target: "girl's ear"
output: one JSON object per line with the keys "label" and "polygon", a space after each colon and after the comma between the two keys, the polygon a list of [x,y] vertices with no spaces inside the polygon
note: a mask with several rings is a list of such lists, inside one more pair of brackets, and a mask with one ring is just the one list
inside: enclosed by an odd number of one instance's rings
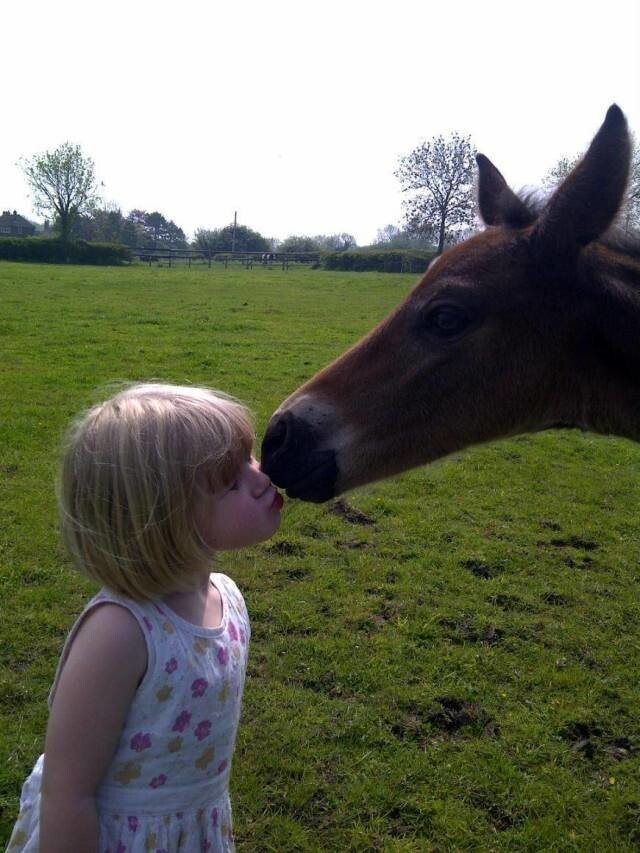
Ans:
{"label": "girl's ear", "polygon": [[475,158],[478,165],[478,203],[480,214],[486,225],[503,225],[507,227],[518,228],[527,226],[535,220],[535,216],[509,187],[501,173],[485,155],[479,153]]}
{"label": "girl's ear", "polygon": [[530,237],[534,254],[551,264],[565,264],[574,260],[583,247],[603,234],[613,221],[622,203],[628,178],[631,152],[631,145],[625,117],[619,107],[613,105],[609,108],[604,122],[593,140],[586,154],[554,193],[539,218]]}

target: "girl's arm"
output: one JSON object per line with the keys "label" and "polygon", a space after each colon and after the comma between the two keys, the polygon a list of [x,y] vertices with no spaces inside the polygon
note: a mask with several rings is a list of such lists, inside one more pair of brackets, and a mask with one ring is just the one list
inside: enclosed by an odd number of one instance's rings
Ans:
{"label": "girl's arm", "polygon": [[144,637],[133,615],[123,607],[106,603],[88,614],[73,641],[55,693],[46,736],[40,819],[40,853],[97,853],[98,833],[95,793],[113,757],[136,689],[146,670],[147,655]]}

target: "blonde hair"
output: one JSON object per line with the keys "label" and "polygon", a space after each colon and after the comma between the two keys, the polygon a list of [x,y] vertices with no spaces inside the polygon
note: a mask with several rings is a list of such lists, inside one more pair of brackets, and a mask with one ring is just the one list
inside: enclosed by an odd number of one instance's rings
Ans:
{"label": "blonde hair", "polygon": [[181,588],[188,588],[196,572],[205,571],[214,556],[197,529],[194,514],[194,500],[203,483],[215,492],[232,482],[243,463],[250,457],[255,437],[248,410],[232,397],[208,389],[159,384],[138,384],[91,408],[72,425],[66,437],[58,485],[58,496],[62,535],[78,570],[117,593],[139,600],[156,598]]}

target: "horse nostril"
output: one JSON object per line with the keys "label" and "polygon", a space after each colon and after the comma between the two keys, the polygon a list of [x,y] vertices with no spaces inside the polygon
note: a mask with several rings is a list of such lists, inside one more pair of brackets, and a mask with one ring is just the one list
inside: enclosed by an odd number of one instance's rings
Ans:
{"label": "horse nostril", "polygon": [[291,420],[291,415],[287,413],[272,420],[267,429],[262,444],[262,457],[263,465],[274,458],[286,445],[289,432],[289,423]]}

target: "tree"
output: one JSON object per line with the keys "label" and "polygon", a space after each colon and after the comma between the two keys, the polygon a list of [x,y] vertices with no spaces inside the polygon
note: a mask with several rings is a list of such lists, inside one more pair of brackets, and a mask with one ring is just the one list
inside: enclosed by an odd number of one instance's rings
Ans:
{"label": "tree", "polygon": [[627,199],[622,218],[623,226],[627,230],[640,230],[640,146],[634,136],[634,150],[631,162],[630,177],[627,193]]}
{"label": "tree", "polygon": [[543,179],[543,186],[548,190],[552,190],[561,183],[578,163],[582,155],[578,154],[571,157],[563,155],[551,169],[546,174]]}
{"label": "tree", "polygon": [[131,247],[154,248],[186,248],[186,240],[184,231],[171,220],[167,220],[162,214],[157,211],[149,212],[135,208],[128,214],[127,221],[132,224],[126,229],[126,239],[127,245],[131,245],[135,235],[135,244]]}
{"label": "tree", "polygon": [[430,229],[427,229],[426,233],[421,233],[414,230],[403,229],[393,224],[389,224],[378,230],[373,245],[397,249],[409,249],[430,250],[434,249],[433,235]]}
{"label": "tree", "polygon": [[281,242],[278,246],[278,252],[292,253],[318,252],[320,247],[315,238],[303,235],[290,235]]}
{"label": "tree", "polygon": [[194,247],[208,255],[218,252],[268,252],[272,249],[270,241],[258,232],[246,226],[240,225],[235,225],[235,236],[233,224],[219,229],[197,229],[195,233]]}
{"label": "tree", "polygon": [[32,198],[34,207],[37,211],[50,217],[55,220],[62,240],[66,242],[70,237],[72,226],[79,216],[89,212],[98,201],[98,194],[93,161],[82,153],[80,146],[65,142],[53,151],[34,155],[30,158],[21,160],[20,164],[33,194]]}
{"label": "tree", "polygon": [[278,251],[292,253],[304,253],[324,251],[333,252],[341,252],[358,246],[354,236],[344,232],[339,234],[310,236],[300,235],[290,235],[278,244]]}
{"label": "tree", "polygon": [[317,235],[313,240],[318,246],[320,250],[335,252],[341,252],[357,246],[356,238],[349,234],[344,232],[339,234],[327,235]]}
{"label": "tree", "polygon": [[88,241],[93,241],[113,243],[124,243],[123,232],[125,220],[120,209],[117,205],[111,203],[103,207],[96,207],[89,214],[78,216],[71,228],[71,236]]}
{"label": "tree", "polygon": [[[633,137],[634,149],[630,166],[630,172],[625,203],[621,209],[618,219],[619,226],[625,231],[631,231],[640,230],[640,148]],[[572,157],[566,156],[561,157],[553,167],[548,171],[543,179],[543,185],[547,190],[552,191],[563,181],[578,163],[583,155],[577,154]]]}
{"label": "tree", "polygon": [[443,251],[447,239],[451,239],[457,227],[471,225],[474,220],[473,178],[476,152],[470,137],[454,133],[448,139],[440,135],[424,142],[400,160],[396,175],[401,184],[403,192],[412,192],[413,196],[403,203],[408,230],[425,236],[435,234],[439,253]]}
{"label": "tree", "polygon": [[218,251],[218,247],[220,240],[220,229],[201,229],[196,229],[194,236],[193,247],[201,252],[208,257]]}
{"label": "tree", "polygon": [[123,229],[125,220],[119,207],[114,205],[95,209],[92,213],[92,218],[94,225],[94,240],[104,242],[119,243],[123,243]]}

